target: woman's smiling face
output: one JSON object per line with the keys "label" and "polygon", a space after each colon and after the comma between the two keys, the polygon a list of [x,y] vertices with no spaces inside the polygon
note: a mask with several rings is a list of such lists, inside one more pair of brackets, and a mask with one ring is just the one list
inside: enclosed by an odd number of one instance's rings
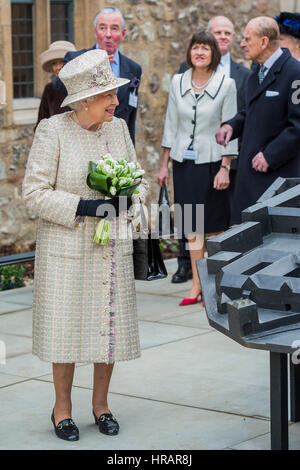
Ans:
{"label": "woman's smiling face", "polygon": [[108,122],[112,121],[114,115],[115,109],[119,103],[116,93],[117,89],[113,89],[106,92],[96,95],[93,101],[87,101],[86,105],[88,109],[87,113],[91,120],[98,123]]}
{"label": "woman's smiling face", "polygon": [[206,69],[210,66],[212,58],[212,52],[211,47],[207,44],[201,44],[195,43],[192,47],[190,52],[191,56],[191,61],[194,67],[197,67]]}

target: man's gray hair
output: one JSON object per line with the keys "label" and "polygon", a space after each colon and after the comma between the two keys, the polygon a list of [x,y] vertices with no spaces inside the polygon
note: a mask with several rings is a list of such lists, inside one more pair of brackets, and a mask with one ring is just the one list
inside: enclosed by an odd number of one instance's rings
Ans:
{"label": "man's gray hair", "polygon": [[124,17],[122,13],[119,8],[113,7],[106,7],[97,12],[94,18],[93,23],[93,24],[96,29],[97,25],[97,20],[99,15],[102,14],[111,14],[116,13],[120,15],[121,19],[122,32],[124,30],[126,26]]}
{"label": "man's gray hair", "polygon": [[277,23],[273,18],[269,17],[258,17],[251,19],[249,23],[255,24],[256,32],[259,37],[261,37],[265,36],[269,38],[269,41],[271,45],[279,45],[280,41],[280,32],[279,27]]}

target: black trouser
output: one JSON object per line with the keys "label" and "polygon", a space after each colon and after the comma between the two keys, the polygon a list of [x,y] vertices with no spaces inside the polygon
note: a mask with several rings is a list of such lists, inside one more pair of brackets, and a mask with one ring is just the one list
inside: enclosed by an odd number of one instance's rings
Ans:
{"label": "black trouser", "polygon": [[191,261],[189,251],[186,247],[187,240],[184,238],[179,240],[179,248],[180,252],[178,258],[178,266],[184,266],[188,269],[191,269]]}

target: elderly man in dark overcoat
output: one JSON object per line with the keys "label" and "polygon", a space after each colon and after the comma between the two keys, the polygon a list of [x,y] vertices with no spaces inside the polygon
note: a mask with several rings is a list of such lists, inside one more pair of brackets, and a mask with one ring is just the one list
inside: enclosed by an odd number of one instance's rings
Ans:
{"label": "elderly man in dark overcoat", "polygon": [[245,58],[257,62],[257,66],[248,80],[245,109],[238,113],[234,118],[223,124],[216,134],[216,139],[219,144],[226,145],[232,139],[242,137],[237,178],[232,209],[231,224],[237,224],[241,222],[241,211],[254,204],[267,188],[279,177],[300,177],[300,63],[292,57],[288,49],[281,49],[279,45],[280,33],[276,21],[268,17],[258,17],[251,20],[246,27],[241,44],[245,54]]}

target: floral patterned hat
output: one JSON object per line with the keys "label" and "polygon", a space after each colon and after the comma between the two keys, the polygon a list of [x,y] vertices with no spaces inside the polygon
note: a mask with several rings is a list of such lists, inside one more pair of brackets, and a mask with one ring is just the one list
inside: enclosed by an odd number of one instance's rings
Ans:
{"label": "floral patterned hat", "polygon": [[112,71],[108,56],[106,51],[98,49],[93,49],[78,56],[66,64],[60,71],[58,76],[64,84],[67,90],[68,94],[60,106],[63,107],[78,101],[110,90],[124,85],[128,83],[129,79],[117,78]]}

